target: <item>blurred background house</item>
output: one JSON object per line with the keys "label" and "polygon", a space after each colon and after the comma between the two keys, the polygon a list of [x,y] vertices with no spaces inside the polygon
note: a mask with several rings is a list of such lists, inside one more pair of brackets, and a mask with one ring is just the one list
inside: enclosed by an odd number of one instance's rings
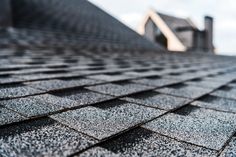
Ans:
{"label": "blurred background house", "polygon": [[171,51],[203,51],[209,53],[214,53],[213,38],[213,18],[209,16],[205,16],[204,20],[205,26],[204,30],[199,29],[189,18],[182,18],[164,14],[155,11],[151,9],[146,16],[140,26],[138,32],[145,37],[151,41],[160,44],[167,49]]}

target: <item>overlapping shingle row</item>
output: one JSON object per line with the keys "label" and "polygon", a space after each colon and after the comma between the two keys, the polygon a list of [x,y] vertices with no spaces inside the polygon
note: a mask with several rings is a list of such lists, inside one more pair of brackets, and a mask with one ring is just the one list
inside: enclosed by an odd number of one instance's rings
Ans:
{"label": "overlapping shingle row", "polygon": [[[79,52],[73,49],[61,49],[58,55],[58,48],[36,49],[9,48],[1,49],[0,68],[0,156],[108,156],[219,156],[226,156],[235,155],[236,107],[236,100],[234,94],[236,90],[236,71],[235,58],[217,56],[177,54],[161,54],[149,52],[113,52],[114,56],[100,50],[98,54],[87,50]],[[16,55],[20,50],[22,55]]]}

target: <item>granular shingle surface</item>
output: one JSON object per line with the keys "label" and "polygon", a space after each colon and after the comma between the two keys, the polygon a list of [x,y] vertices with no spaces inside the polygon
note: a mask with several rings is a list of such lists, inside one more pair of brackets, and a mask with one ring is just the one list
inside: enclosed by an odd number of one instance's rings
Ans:
{"label": "granular shingle surface", "polygon": [[[219,56],[204,52],[169,52],[159,45],[150,42],[87,0],[5,0],[0,2],[0,6],[6,1],[11,5],[12,26],[0,28],[0,157],[63,156],[95,156],[99,157],[114,156],[128,157],[137,156],[150,157],[162,156],[166,157],[173,156],[203,156],[235,156],[236,108],[236,57]],[[0,10],[0,24],[2,15]]]}
{"label": "granular shingle surface", "polygon": [[198,145],[213,149],[220,150],[227,141],[232,135],[235,131],[236,123],[234,119],[236,118],[234,114],[220,112],[201,108],[198,108],[188,112],[191,112],[186,114],[186,111],[182,111],[185,115],[170,113],[151,122],[147,123],[144,127],[151,130],[161,134],[192,143]]}
{"label": "granular shingle surface", "polygon": [[176,79],[176,80],[169,79],[165,78],[154,78],[156,77],[152,78],[142,79],[134,80],[133,82],[142,84],[156,87],[160,87],[169,85],[174,84],[181,82],[181,81]]}
{"label": "granular shingle surface", "polygon": [[193,102],[192,104],[197,106],[213,109],[221,111],[231,112],[236,113],[236,100],[228,99],[223,98],[210,95],[204,97],[198,101]]}
{"label": "granular shingle surface", "polygon": [[165,110],[170,110],[175,109],[184,105],[185,105],[191,101],[192,100],[184,98],[171,96],[169,95],[161,94],[153,92],[151,93],[146,92],[144,93],[137,94],[129,97],[123,98],[127,101],[128,101],[140,104],[147,106],[159,108]]}
{"label": "granular shingle surface", "polygon": [[103,148],[99,147],[94,147],[96,148],[92,148],[80,154],[75,156],[76,157],[87,157],[91,156],[96,157],[112,157],[110,156],[114,157],[118,157],[121,155],[117,154],[116,154]]}
{"label": "granular shingle surface", "polygon": [[25,118],[21,115],[15,112],[9,110],[5,108],[0,107],[0,125],[10,124],[14,122],[18,122],[23,120],[25,119],[27,118]]}
{"label": "granular shingle surface", "polygon": [[[119,155],[120,156],[140,156],[144,157],[161,156],[165,157],[174,156],[182,156],[186,157],[199,156],[216,156],[216,151],[196,146],[182,142],[160,135],[149,130],[147,130],[143,128],[138,128],[135,130],[133,130],[127,133],[123,136],[120,136],[106,143],[101,145],[102,147]],[[88,150],[88,152],[94,151],[92,150]],[[104,155],[108,152],[104,151]]]}
{"label": "granular shingle surface", "polygon": [[144,85],[142,85],[131,83],[125,83],[123,84],[109,84],[99,85],[95,86],[87,87],[87,89],[91,90],[105,94],[116,96],[123,96],[128,95],[133,93],[137,93],[139,92],[148,90],[153,89],[153,87],[149,87]]}
{"label": "granular shingle surface", "polygon": [[[132,127],[139,124],[157,117],[165,112],[160,110],[145,107],[129,103],[116,104],[116,102],[109,102],[108,106],[109,105],[113,106],[105,109],[98,108],[92,107],[87,107],[80,109],[59,114],[51,116],[54,119],[77,130],[94,137],[98,139],[102,139],[106,138],[123,131]],[[108,104],[101,104],[101,106],[106,105]]]}
{"label": "granular shingle surface", "polygon": [[0,150],[1,156],[15,157],[16,156],[65,156],[77,151],[84,149],[88,147],[97,142],[96,140],[79,133],[56,122],[50,119],[43,119],[32,122],[24,123],[20,125],[14,125],[0,130]]}
{"label": "granular shingle surface", "polygon": [[84,89],[73,89],[69,90],[54,92],[50,93],[56,97],[53,98],[57,97],[62,100],[61,101],[57,103],[59,104],[70,107],[81,106],[97,103],[105,101],[112,99],[114,99],[114,97],[98,93]]}
{"label": "granular shingle surface", "polygon": [[195,99],[204,95],[211,92],[211,89],[207,89],[199,87],[188,85],[183,85],[181,84],[180,86],[176,85],[178,86],[167,87],[159,89],[156,91],[163,93],[172,95],[177,96],[184,97],[192,99]]}
{"label": "granular shingle surface", "polygon": [[34,88],[43,90],[44,91],[48,91],[59,90],[68,88],[81,87],[87,85],[93,85],[102,81],[98,81],[87,79],[76,79],[74,80],[54,80],[40,81],[32,82],[28,84],[30,86]]}
{"label": "granular shingle surface", "polygon": [[37,94],[43,93],[43,91],[32,88],[27,86],[9,87],[10,86],[4,87],[4,85],[1,89],[0,87],[0,99],[16,98],[19,97],[32,95]]}
{"label": "granular shingle surface", "polygon": [[63,109],[61,106],[58,106],[54,104],[51,104],[45,101],[38,99],[36,98],[38,97],[30,96],[32,97],[28,97],[15,99],[0,101],[0,105],[4,106],[5,107],[20,113],[25,116],[28,117],[32,117],[36,116],[45,115]]}
{"label": "granular shingle surface", "polygon": [[233,137],[230,142],[220,156],[221,157],[232,157],[236,156],[236,138],[234,137]]}

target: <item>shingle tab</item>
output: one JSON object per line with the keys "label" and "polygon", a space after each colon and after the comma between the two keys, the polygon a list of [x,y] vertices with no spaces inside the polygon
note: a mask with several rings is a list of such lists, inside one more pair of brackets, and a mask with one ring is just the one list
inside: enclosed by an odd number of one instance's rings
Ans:
{"label": "shingle tab", "polygon": [[196,80],[191,80],[184,83],[187,84],[192,85],[204,88],[207,88],[216,89],[226,84],[223,82],[218,82],[202,79],[198,79]]}
{"label": "shingle tab", "polygon": [[[108,151],[113,152],[120,156],[140,156],[147,157],[160,156],[164,157],[175,156],[192,157],[197,156],[216,156],[217,152],[209,149],[203,148],[182,142],[177,141],[173,139],[166,137],[145,129],[143,128],[136,128],[136,129],[128,132],[123,135],[113,139],[110,141],[101,145],[101,147],[106,148],[107,151],[103,151],[105,155]],[[90,152],[95,151],[93,150],[88,150],[87,155],[89,151]]]}
{"label": "shingle tab", "polygon": [[67,90],[56,92],[52,92],[51,94],[57,97],[62,101],[58,103],[60,104],[59,105],[67,107],[71,107],[82,106],[97,103],[109,100],[114,99],[114,97],[98,93],[84,89],[74,89],[72,90]]}
{"label": "shingle tab", "polygon": [[173,84],[179,83],[181,81],[179,80],[170,79],[164,78],[147,78],[145,79],[141,79],[133,80],[132,82],[138,83],[150,86],[161,87]]}
{"label": "shingle tab", "polygon": [[119,157],[120,155],[114,153],[103,148],[99,147],[96,147],[92,148],[80,154],[73,156],[76,157]]}
{"label": "shingle tab", "polygon": [[23,82],[23,79],[10,77],[8,76],[3,76],[5,77],[1,76],[0,77],[0,84],[10,84]]}
{"label": "shingle tab", "polygon": [[86,148],[92,145],[97,142],[96,140],[86,136],[62,125],[50,119],[43,119],[30,122],[26,122],[23,124],[16,125],[5,128],[0,129],[0,155],[3,156],[13,157],[18,156],[67,156]]}
{"label": "shingle tab", "polygon": [[13,87],[6,87],[0,88],[0,99],[12,98],[16,98],[19,97],[32,95],[37,94],[43,93],[43,91],[39,90],[26,86],[15,86]]}
{"label": "shingle tab", "polygon": [[0,127],[1,125],[10,124],[15,122],[19,122],[26,119],[26,118],[15,112],[9,110],[5,108],[0,107]]}
{"label": "shingle tab", "polygon": [[146,70],[148,71],[132,71],[123,73],[126,75],[133,76],[143,77],[158,76],[161,74],[156,71],[150,70],[151,71]]}
{"label": "shingle tab", "polygon": [[211,93],[211,95],[212,95],[225,98],[234,99],[236,100],[236,87],[232,86],[226,86],[222,87],[222,88]]}
{"label": "shingle tab", "polygon": [[88,76],[87,78],[95,79],[100,80],[111,81],[109,82],[116,81],[121,81],[128,80],[134,78],[135,78],[135,77],[119,74],[109,74],[111,75],[107,74],[99,74],[101,75],[96,75]]}
{"label": "shingle tab", "polygon": [[156,92],[155,94],[151,95],[151,92],[149,95],[149,92],[145,92],[147,93],[142,93],[134,95],[128,96],[130,97],[123,98],[124,100],[135,103],[141,104],[147,106],[159,108],[165,110],[172,110],[187,104],[192,100],[184,98],[183,98],[171,96],[170,95],[160,94]]}
{"label": "shingle tab", "polygon": [[39,89],[40,89],[44,91],[48,91],[64,89],[69,88],[81,87],[87,85],[93,85],[99,83],[103,82],[102,81],[98,81],[89,79],[83,79],[61,80],[56,80],[57,79],[53,80],[39,81],[27,83],[30,86]]}
{"label": "shingle tab", "polygon": [[225,143],[231,136],[235,132],[236,128],[236,123],[234,119],[236,118],[234,114],[226,113],[205,109],[200,108],[191,112],[187,115],[182,115],[170,113],[150,122],[143,126],[146,128],[161,134],[174,138],[195,144],[209,148],[219,150],[222,148]]}
{"label": "shingle tab", "polygon": [[211,89],[207,89],[194,86],[184,85],[183,86],[175,88],[176,87],[172,88],[174,87],[168,87],[162,88],[155,90],[161,93],[168,94],[176,96],[184,97],[192,99],[195,99],[200,97],[211,92],[212,91]]}
{"label": "shingle tab", "polygon": [[220,155],[220,157],[232,157],[236,156],[236,137],[233,137],[230,141],[230,142],[223,151]]}
{"label": "shingle tab", "polygon": [[141,85],[132,83],[128,83],[126,84],[120,84],[122,85],[116,84],[107,84],[94,86],[88,87],[86,88],[88,89],[105,94],[107,94],[115,96],[123,96],[128,95],[130,94],[139,92],[148,90],[153,89],[153,87],[149,87],[144,85]]}
{"label": "shingle tab", "polygon": [[0,105],[4,106],[10,109],[20,113],[25,116],[28,117],[32,117],[45,115],[63,109],[61,106],[58,106],[54,104],[51,104],[43,100],[41,100],[34,96],[29,96],[31,97],[13,99],[9,100],[0,101]]}
{"label": "shingle tab", "polygon": [[193,102],[192,104],[197,106],[213,109],[223,111],[229,112],[233,112],[236,113],[236,100],[232,100],[218,97],[210,95],[206,96],[202,98],[198,101]]}
{"label": "shingle tab", "polygon": [[50,116],[54,119],[79,131],[99,139],[103,139],[123,131],[138,124],[152,119],[164,113],[164,111],[159,110],[128,103],[123,104],[106,109],[102,109],[93,107],[86,107],[81,109],[70,111],[63,113]]}

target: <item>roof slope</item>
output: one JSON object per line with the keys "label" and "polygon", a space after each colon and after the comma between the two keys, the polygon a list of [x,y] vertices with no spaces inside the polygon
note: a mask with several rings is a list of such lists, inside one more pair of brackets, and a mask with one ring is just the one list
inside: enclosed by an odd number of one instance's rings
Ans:
{"label": "roof slope", "polygon": [[236,71],[235,58],[215,56],[168,54],[163,55],[147,52],[114,52],[110,53],[99,51],[88,51],[69,49],[32,49],[28,48],[22,49],[7,48],[9,49],[1,49],[0,68],[0,156],[65,156],[69,155],[82,156],[93,156],[97,155],[114,156],[159,156],[216,156],[224,150],[222,154],[235,153],[235,138],[236,124],[235,120],[236,116]]}
{"label": "roof slope", "polygon": [[82,42],[86,41],[93,42],[108,43],[103,47],[110,47],[110,46],[123,48],[149,49],[154,49],[159,47],[151,43],[123,24],[114,18],[103,11],[86,0],[69,0],[71,1],[63,0],[40,0],[22,0],[20,1],[16,0],[12,0],[13,23],[15,28],[39,30],[42,31],[49,31],[61,35],[61,34],[69,36],[68,38],[80,38]]}
{"label": "roof slope", "polygon": [[[78,38],[68,39],[67,34],[59,35],[50,31],[42,32],[35,30],[16,30],[8,29],[8,31],[2,30],[0,54],[0,156],[6,157],[25,156],[72,156],[76,157],[97,156],[210,156],[227,156],[235,154],[236,137],[235,133],[236,129],[236,58],[211,55],[185,53],[181,54],[169,53],[162,53],[158,48],[154,51],[146,51],[140,48],[126,49],[110,47],[109,51],[102,49],[99,42]],[[79,45],[81,41],[86,41],[85,46]],[[109,39],[105,44],[112,44]]]}

